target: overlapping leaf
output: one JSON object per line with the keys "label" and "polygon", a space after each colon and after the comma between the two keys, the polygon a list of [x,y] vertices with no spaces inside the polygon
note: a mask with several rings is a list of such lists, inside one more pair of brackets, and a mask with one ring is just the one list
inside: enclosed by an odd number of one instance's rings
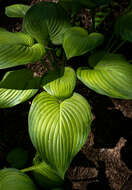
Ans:
{"label": "overlapping leaf", "polygon": [[76,84],[76,74],[73,69],[69,67],[65,67],[64,72],[62,73],[55,72],[57,73],[50,72],[46,74],[45,75],[42,82],[43,87],[49,94],[59,98],[62,99],[64,99],[70,97],[72,94]]}
{"label": "overlapping leaf", "polygon": [[116,23],[115,26],[115,32],[116,34],[121,36],[123,40],[127,40],[131,42],[132,42],[132,12],[130,12],[120,17],[119,18]]}
{"label": "overlapping leaf", "polygon": [[25,174],[16,169],[12,168],[6,168],[1,170],[0,171],[0,189],[3,190],[35,190],[37,189],[35,185],[29,177]]}
{"label": "overlapping leaf", "polygon": [[9,17],[17,18],[18,17],[19,18],[23,18],[30,7],[31,6],[20,4],[16,4],[8,6],[7,6],[5,10],[5,14]]}
{"label": "overlapping leaf", "polygon": [[61,102],[58,98],[50,95],[46,92],[41,92],[33,101],[29,114],[29,133],[33,144],[41,156],[49,165],[55,169],[60,177],[63,178],[66,171],[73,158],[81,148],[85,142],[89,133],[91,121],[91,114],[90,107],[87,101],[79,94],[75,93],[69,98]]}
{"label": "overlapping leaf", "polygon": [[[82,67],[77,70],[77,77],[87,86],[98,93],[109,96],[115,98],[128,99],[132,99],[132,65],[127,62],[122,56],[108,53],[109,54],[103,55],[103,59],[98,59],[100,56],[97,54],[92,55],[93,57],[94,58],[90,58],[90,62],[88,63],[94,68],[92,69],[88,68],[84,68]],[[93,63],[91,62],[93,59]]]}
{"label": "overlapping leaf", "polygon": [[44,53],[45,53],[45,49],[42,45],[37,43],[35,45],[33,39],[28,35],[20,32],[16,32],[16,33],[9,32],[2,28],[0,28],[0,69],[8,68],[10,67],[27,64],[27,63],[34,62],[40,60]]}
{"label": "overlapping leaf", "polygon": [[101,45],[104,40],[104,36],[102,34],[98,33],[94,33],[88,34],[88,32],[84,29],[80,27],[73,27],[66,32],[68,33],[65,33],[63,43],[63,47],[65,51],[67,58],[68,59],[72,58],[70,57],[78,56],[82,55],[92,50],[98,46]]}
{"label": "overlapping leaf", "polygon": [[34,176],[37,182],[41,187],[46,188],[53,188],[61,186],[64,182],[57,174],[55,170],[53,170],[47,163],[40,159],[39,153],[38,155],[37,153],[33,161],[35,167],[33,171]]}
{"label": "overlapping leaf", "polygon": [[60,6],[58,5],[60,4],[45,2],[40,2],[29,9],[29,10],[24,18],[23,29],[27,32],[40,43],[45,44],[47,44],[49,39],[49,37],[53,44],[61,44],[62,42],[63,36],[64,34],[70,26],[70,25],[67,19],[67,16],[64,9]]}
{"label": "overlapping leaf", "polygon": [[38,78],[33,78],[33,72],[29,70],[25,69],[20,70],[8,72],[7,72],[0,83],[0,108],[5,108],[14,106],[25,101],[30,98],[37,92],[40,85],[40,79]]}

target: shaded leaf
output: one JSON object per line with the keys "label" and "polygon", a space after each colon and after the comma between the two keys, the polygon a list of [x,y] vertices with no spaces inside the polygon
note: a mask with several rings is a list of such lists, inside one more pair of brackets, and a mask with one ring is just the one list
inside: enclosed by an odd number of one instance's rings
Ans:
{"label": "shaded leaf", "polygon": [[24,18],[23,29],[28,33],[40,43],[45,44],[47,44],[49,39],[51,40],[53,44],[61,44],[62,42],[63,36],[66,31],[71,27],[68,20],[67,21],[67,16],[65,11],[59,4],[48,2],[41,2],[31,7],[31,8],[27,13],[25,17]]}
{"label": "shaded leaf", "polygon": [[86,8],[93,9],[102,5],[108,4],[110,1],[111,0],[60,0],[60,2],[64,2],[65,4],[64,5],[68,6],[68,4],[72,6],[75,4],[76,7],[77,5],[76,4],[80,5],[80,8],[83,8],[81,7]]}
{"label": "shaded leaf", "polygon": [[5,14],[9,17],[18,18],[16,17],[20,18],[23,18],[30,7],[31,6],[20,4],[12,4],[14,5],[7,6],[5,9]]}
{"label": "shaded leaf", "polygon": [[67,58],[68,59],[72,58],[70,57],[78,56],[82,55],[92,50],[103,43],[104,39],[104,36],[102,34],[98,33],[94,33],[88,34],[88,32],[84,29],[80,27],[73,27],[66,32],[68,33],[65,33],[63,43],[63,47],[65,51]]}
{"label": "shaded leaf", "polygon": [[99,58],[99,55],[94,54],[92,59],[90,60],[94,60],[94,63],[90,62],[89,62],[93,69],[88,68],[84,68],[82,67],[77,70],[77,76],[79,80],[80,80],[88,87],[100,94],[115,98],[128,99],[132,99],[132,65],[127,62],[122,56],[114,54],[106,53],[101,60],[93,58],[97,56]]}
{"label": "shaded leaf", "polygon": [[65,67],[64,72],[62,73],[55,72],[57,73],[50,72],[46,74],[45,75],[43,78],[42,83],[43,87],[49,94],[59,98],[62,99],[68,98],[68,97],[72,95],[74,89],[76,84],[76,74],[73,69],[69,67]]}
{"label": "shaded leaf", "polygon": [[33,170],[33,174],[37,182],[41,187],[46,188],[53,188],[61,186],[64,182],[57,174],[55,170],[53,170],[47,163],[42,160],[41,159],[38,153],[37,153],[33,161],[34,165],[35,166],[37,167]]}
{"label": "shaded leaf", "polygon": [[28,152],[21,148],[16,148],[12,149],[8,154],[7,157],[6,161],[7,159],[7,162],[11,165],[9,166],[13,168],[22,169],[24,167],[28,160]]}
{"label": "shaded leaf", "polygon": [[5,108],[14,106],[23,102],[27,100],[33,96],[37,92],[40,85],[40,78],[33,78],[33,73],[31,70],[23,69],[21,70],[19,70],[7,72],[0,83],[0,108]]}
{"label": "shaded leaf", "polygon": [[6,168],[1,170],[0,171],[0,189],[3,190],[36,190],[36,188],[34,184],[30,178],[25,174],[16,169],[12,168]]}
{"label": "shaded leaf", "polygon": [[130,12],[118,18],[117,22],[115,24],[115,31],[116,35],[121,36],[123,40],[127,40],[131,42],[132,42],[132,12]]}
{"label": "shaded leaf", "polygon": [[16,33],[9,32],[2,28],[0,28],[0,69],[8,68],[10,67],[27,64],[28,63],[37,61],[41,59],[45,52],[45,48],[40,44],[36,43],[35,45],[33,39],[28,35],[20,32],[16,32]]}
{"label": "shaded leaf", "polygon": [[43,92],[36,96],[32,103],[29,114],[29,132],[31,140],[33,144],[41,156],[43,160],[53,168],[55,169],[59,176],[63,179],[66,171],[70,164],[73,158],[78,152],[81,148],[85,142],[88,136],[90,128],[91,121],[92,119],[91,114],[90,107],[88,103],[85,98],[80,95],[75,93],[69,98],[61,102],[58,98],[50,95],[46,92]]}

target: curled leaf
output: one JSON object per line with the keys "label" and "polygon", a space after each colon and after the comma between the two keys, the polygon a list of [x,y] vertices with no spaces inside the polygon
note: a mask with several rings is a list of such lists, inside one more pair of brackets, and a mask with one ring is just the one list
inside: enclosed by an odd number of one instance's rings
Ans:
{"label": "curled leaf", "polygon": [[67,16],[64,9],[58,4],[49,2],[41,2],[31,7],[27,13],[24,18],[23,29],[28,33],[40,43],[43,44],[47,44],[50,38],[53,44],[61,44],[62,42],[63,36],[66,31],[71,27],[68,20],[67,21]]}
{"label": "curled leaf", "polygon": [[17,32],[15,33],[9,32],[6,30],[2,28],[0,28],[0,69],[2,69],[16,66],[21,65],[27,64],[28,63],[37,61],[41,59],[45,52],[45,48],[41,44],[35,43],[34,44],[34,40],[27,34],[25,34],[21,32]]}
{"label": "curled leaf", "polygon": [[33,169],[33,174],[36,180],[36,181],[41,187],[46,188],[53,188],[61,186],[64,182],[57,174],[55,170],[51,168],[48,164],[41,159],[38,153],[37,153],[34,159],[33,160],[34,166],[36,166],[34,170]]}
{"label": "curled leaf", "polygon": [[43,78],[42,84],[44,89],[51,95],[52,95],[61,99],[64,99],[70,97],[72,94],[76,84],[76,75],[75,71],[71,68],[69,67],[65,67],[63,73],[53,72],[55,73],[51,72],[46,74],[45,75]]}
{"label": "curled leaf", "polygon": [[33,73],[31,70],[25,69],[21,69],[23,70],[19,70],[7,72],[0,83],[0,108],[5,108],[12,107],[27,100],[33,96],[38,91],[40,84],[40,78],[33,78]]}
{"label": "curled leaf", "polygon": [[29,10],[30,6],[21,4],[12,4],[14,5],[7,6],[5,9],[5,13],[8,17],[17,18],[23,18],[28,10]]}
{"label": "curled leaf", "polygon": [[[80,67],[77,71],[77,76],[79,80],[80,80],[88,87],[100,94],[115,98],[128,99],[132,99],[132,65],[127,62],[122,56],[114,54],[107,53],[106,55],[102,54],[103,56],[102,58],[97,54],[92,55],[92,58],[90,58],[90,66],[93,67],[92,69],[87,67],[87,68]],[[96,58],[93,57],[98,57]],[[93,64],[92,62],[93,59]]]}

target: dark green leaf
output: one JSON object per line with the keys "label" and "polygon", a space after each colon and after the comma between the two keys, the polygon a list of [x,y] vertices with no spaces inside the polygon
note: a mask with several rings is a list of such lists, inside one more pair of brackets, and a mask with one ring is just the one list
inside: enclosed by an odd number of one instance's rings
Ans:
{"label": "dark green leaf", "polygon": [[60,4],[45,2],[41,2],[35,5],[29,10],[24,18],[23,29],[27,32],[40,43],[45,44],[47,44],[49,39],[51,40],[53,44],[61,44],[62,42],[63,36],[66,31],[71,27],[67,19],[67,16],[64,9],[63,8],[58,5]]}
{"label": "dark green leaf", "polygon": [[8,154],[7,157],[6,161],[7,159],[7,161],[10,165],[10,167],[20,169],[24,168],[28,160],[28,152],[21,148],[16,148],[12,149]]}
{"label": "dark green leaf", "polygon": [[16,169],[12,168],[7,168],[0,170],[0,189],[3,190],[37,190],[34,184],[30,178],[25,174]]}
{"label": "dark green leaf", "polygon": [[116,23],[115,26],[115,31],[116,35],[120,35],[121,36],[123,40],[127,40],[131,42],[132,42],[132,12],[130,12],[120,17],[119,18]]}

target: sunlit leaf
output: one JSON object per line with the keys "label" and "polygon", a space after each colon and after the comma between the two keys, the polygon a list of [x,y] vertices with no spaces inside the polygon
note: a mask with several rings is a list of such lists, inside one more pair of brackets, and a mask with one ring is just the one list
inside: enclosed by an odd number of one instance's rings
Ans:
{"label": "sunlit leaf", "polygon": [[0,170],[0,189],[3,190],[37,190],[37,189],[31,179],[25,174],[16,169],[12,168],[7,168]]}
{"label": "sunlit leaf", "polygon": [[[108,54],[103,55],[102,59],[100,59],[98,54],[91,55],[94,57],[90,59],[89,65],[94,68],[84,68],[82,67],[77,70],[77,77],[88,87],[100,94],[106,95],[110,97],[116,98],[127,99],[132,99],[132,65],[127,62],[122,56],[114,54],[106,53]],[[93,59],[93,64],[92,62]]]}
{"label": "sunlit leaf", "polygon": [[27,64],[28,63],[37,61],[41,59],[45,52],[45,48],[40,44],[36,43],[35,44],[33,40],[29,35],[19,32],[13,33],[6,30],[2,28],[0,28],[0,69],[8,68],[10,67]]}
{"label": "sunlit leaf", "polygon": [[65,67],[64,71],[63,73],[59,73],[55,72],[57,73],[50,72],[46,74],[45,75],[42,82],[43,87],[48,93],[61,99],[67,98],[72,95],[74,89],[76,84],[76,74],[73,69],[69,67]]}
{"label": "sunlit leaf", "polygon": [[88,136],[90,129],[91,120],[92,120],[91,114],[90,107],[88,103],[85,98],[80,95],[75,93],[69,98],[62,101],[55,97],[50,95],[46,92],[43,92],[36,96],[32,103],[29,114],[29,132],[31,140],[33,144],[41,156],[43,160],[53,168],[55,169],[59,176],[63,179],[66,171],[70,164],[73,158],[78,152],[81,148],[85,142]]}
{"label": "sunlit leaf", "polygon": [[30,7],[31,6],[20,4],[16,4],[8,6],[5,8],[5,14],[9,17],[18,18],[16,17],[20,18],[23,18]]}
{"label": "sunlit leaf", "polygon": [[29,9],[29,10],[24,18],[23,29],[27,32],[40,43],[45,44],[47,44],[50,38],[53,44],[61,44],[62,42],[63,36],[66,31],[71,27],[67,19],[67,16],[64,9],[58,4],[49,2],[40,2]]}
{"label": "sunlit leaf", "polygon": [[65,33],[63,43],[63,47],[65,51],[67,58],[68,59],[72,58],[70,57],[78,56],[82,55],[92,50],[103,43],[104,39],[104,36],[102,34],[98,33],[94,33],[88,34],[88,32],[84,29],[80,27],[73,27],[66,32],[68,33]]}
{"label": "sunlit leaf", "polygon": [[39,155],[40,154],[36,154],[36,155],[33,161],[35,168],[33,171],[33,173],[37,183],[42,187],[45,188],[53,188],[61,186],[64,182],[57,174],[56,171],[51,168],[47,163],[42,160],[41,159]]}
{"label": "sunlit leaf", "polygon": [[116,35],[120,35],[121,36],[123,40],[127,40],[131,42],[132,42],[132,12],[130,12],[126,14],[118,18],[118,19],[115,25],[115,31]]}
{"label": "sunlit leaf", "polygon": [[27,100],[33,96],[37,92],[40,85],[40,78],[33,78],[33,72],[29,70],[25,69],[20,70],[7,72],[0,83],[0,108],[5,108],[14,106]]}

